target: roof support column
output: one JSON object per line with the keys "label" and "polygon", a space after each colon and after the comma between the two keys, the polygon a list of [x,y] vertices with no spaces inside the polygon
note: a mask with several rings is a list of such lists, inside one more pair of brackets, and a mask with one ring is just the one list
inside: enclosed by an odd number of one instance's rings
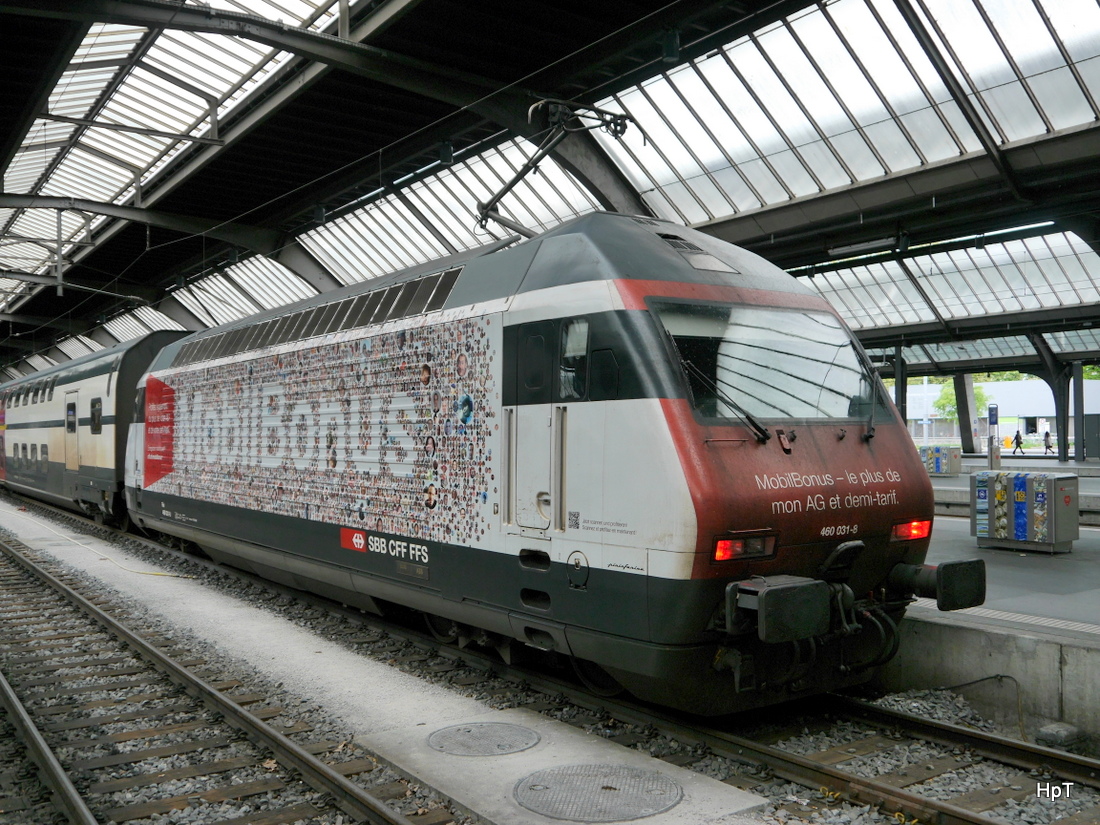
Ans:
{"label": "roof support column", "polygon": [[[1071,364],[1074,405],[1074,460],[1079,462],[1085,460],[1085,433],[1086,435],[1083,366],[1082,361],[1076,361]],[[1065,426],[1063,430],[1063,416],[1058,416],[1059,438],[1059,460],[1068,460],[1068,404],[1066,404]]]}
{"label": "roof support column", "polygon": [[604,209],[631,215],[650,216],[654,215],[634,188],[590,134],[583,132],[573,132],[554,149],[554,158],[587,189]]}
{"label": "roof support column", "polygon": [[953,375],[957,417],[960,431],[962,452],[972,454],[979,452],[977,448],[976,439],[978,432],[978,413],[975,402],[973,377],[971,373]]}
{"label": "roof support column", "polygon": [[[1026,335],[1045,366],[1040,375],[1050,388],[1054,398],[1056,426],[1058,433],[1058,452],[1059,460],[1064,461],[1068,460],[1069,401],[1069,389],[1072,376],[1076,392],[1076,380],[1078,372],[1083,375],[1080,361],[1070,365],[1060,362],[1042,334],[1031,333]],[[1083,459],[1084,441],[1084,423],[1082,410],[1080,423],[1075,421],[1077,461]]]}

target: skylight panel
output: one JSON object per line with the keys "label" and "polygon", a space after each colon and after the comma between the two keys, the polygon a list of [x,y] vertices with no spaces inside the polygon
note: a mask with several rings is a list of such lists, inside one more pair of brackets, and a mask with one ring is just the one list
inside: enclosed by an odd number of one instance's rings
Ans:
{"label": "skylight panel", "polygon": [[120,342],[127,341],[146,335],[151,330],[142,323],[131,313],[118,316],[107,321],[103,325],[106,330]]}
{"label": "skylight panel", "polygon": [[254,256],[226,269],[225,274],[254,300],[266,309],[271,309],[313,296],[317,291],[300,278],[277,262],[262,256]]}
{"label": "skylight panel", "polygon": [[240,292],[237,288],[220,275],[211,275],[187,287],[173,291],[173,295],[204,323],[211,327],[231,322],[255,314],[257,310]]}
{"label": "skylight panel", "polygon": [[28,355],[25,360],[29,364],[37,371],[40,371],[56,365],[57,362],[42,354],[36,353],[37,354]]}
{"label": "skylight panel", "polygon": [[57,348],[73,359],[81,357],[103,348],[102,345],[89,338],[82,336],[73,336],[59,340],[56,344]]}
{"label": "skylight panel", "polygon": [[185,328],[180,324],[166,315],[152,307],[143,306],[134,309],[132,315],[142,324],[153,330],[184,330]]}
{"label": "skylight panel", "polygon": [[122,60],[128,58],[134,47],[147,32],[144,28],[125,25],[96,23],[91,26],[88,33],[74,53],[71,63],[76,64],[95,61]]}
{"label": "skylight panel", "polygon": [[[420,217],[395,195],[385,196],[359,210],[329,222],[302,236],[299,240],[344,283],[357,282],[445,256],[450,253],[424,222],[442,234],[455,249],[464,250],[479,246],[500,235],[476,227],[477,203],[487,201],[530,157],[535,148],[525,141],[512,141],[448,167],[406,189],[404,193],[417,208]],[[566,219],[598,208],[594,200],[550,158],[543,159],[537,174],[530,174],[505,196],[496,208],[508,217],[535,230],[551,228]]]}
{"label": "skylight panel", "polygon": [[42,194],[63,197],[76,197],[99,201],[111,201],[117,192],[132,182],[133,173],[93,155],[80,151],[79,144],[60,162],[48,181],[40,190]]}
{"label": "skylight panel", "polygon": [[1060,355],[1068,355],[1100,352],[1100,331],[1093,329],[1085,329],[1050,333],[1044,333],[1043,337],[1054,352]]}

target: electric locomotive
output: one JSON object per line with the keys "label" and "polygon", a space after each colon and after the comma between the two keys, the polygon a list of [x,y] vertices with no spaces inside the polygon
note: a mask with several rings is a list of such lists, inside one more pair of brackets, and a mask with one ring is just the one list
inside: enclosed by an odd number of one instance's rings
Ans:
{"label": "electric locomotive", "polygon": [[567,656],[590,685],[705,714],[722,714],[862,682],[897,650],[897,623],[914,593],[935,597],[944,610],[980,604],[985,594],[981,561],[925,567],[933,510],[931,487],[908,434],[857,342],[835,312],[809,288],[752,253],[663,220],[595,212],[512,246],[471,251],[167,343],[138,384],[139,421],[130,428],[125,467],[126,506],[140,526],[194,542],[215,558],[374,612],[400,605],[423,612],[440,638],[493,643],[506,655],[523,645]]}

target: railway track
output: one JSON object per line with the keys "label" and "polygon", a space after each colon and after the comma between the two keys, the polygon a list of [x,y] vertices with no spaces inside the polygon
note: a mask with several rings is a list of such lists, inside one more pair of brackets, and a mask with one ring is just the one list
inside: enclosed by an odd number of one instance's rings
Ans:
{"label": "railway track", "polygon": [[[597,697],[568,679],[501,661],[494,652],[471,647],[459,650],[441,644],[426,632],[355,611],[310,594],[305,594],[187,556],[187,564],[201,563],[280,594],[292,593],[299,602],[370,626],[359,638],[361,649],[410,670],[430,659],[435,676],[489,701],[526,689],[528,697],[515,703],[539,711],[622,744],[648,750],[674,764],[691,768],[708,765],[707,772],[732,785],[771,796],[790,822],[845,805],[873,807],[909,825],[1038,821],[1014,816],[1013,806],[1032,804],[1045,793],[1071,794],[1083,801],[1071,814],[1046,820],[1057,825],[1100,825],[1100,761],[1044,748],[945,723],[938,723],[840,697],[820,697],[812,703],[812,719],[777,724],[746,735],[747,721],[735,716],[718,725],[607,697]],[[815,748],[812,732],[847,724],[844,742]],[[972,775],[961,793],[941,780]],[[775,788],[785,782],[800,789],[783,794],[790,799],[777,799]],[[890,769],[867,767],[876,760]],[[672,745],[653,746],[656,738]]]}
{"label": "railway track", "polygon": [[[5,539],[0,544],[0,657],[6,714],[38,768],[39,780],[56,806],[72,823],[128,822],[187,808],[196,810],[188,821],[275,825],[300,821],[337,822],[336,813],[376,825],[410,825],[410,820],[346,778],[375,768],[370,759],[328,763],[320,758],[341,743],[323,741],[304,748],[287,736],[304,729],[299,724],[280,728],[264,720],[279,717],[281,708],[245,709],[264,697],[231,693],[240,683],[213,680],[199,671],[202,661],[176,661],[26,557],[18,542]],[[162,787],[166,791],[133,803],[136,788]],[[172,792],[197,777],[209,778],[202,789]],[[168,758],[188,763],[167,770],[160,766]]]}

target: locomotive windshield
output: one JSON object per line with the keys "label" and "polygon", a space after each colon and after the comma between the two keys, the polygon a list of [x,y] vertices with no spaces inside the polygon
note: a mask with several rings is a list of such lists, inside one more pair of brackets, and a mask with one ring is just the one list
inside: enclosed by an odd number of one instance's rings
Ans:
{"label": "locomotive windshield", "polygon": [[690,304],[658,301],[651,304],[675,346],[688,380],[695,409],[707,417],[739,419],[747,413],[749,417],[815,419],[869,417],[872,403],[878,404],[874,417],[885,421],[887,414],[883,397],[844,327],[834,316],[823,312],[738,305]]}

